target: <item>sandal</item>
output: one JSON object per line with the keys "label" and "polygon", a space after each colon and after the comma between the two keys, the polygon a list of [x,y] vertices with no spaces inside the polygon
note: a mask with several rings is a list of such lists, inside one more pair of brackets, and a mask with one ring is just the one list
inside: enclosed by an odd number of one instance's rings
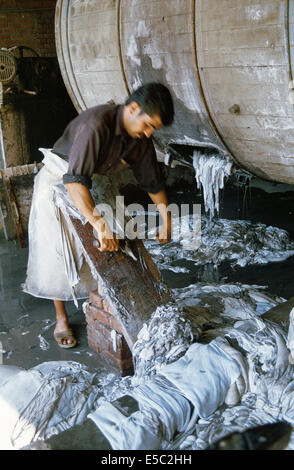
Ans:
{"label": "sandal", "polygon": [[[58,344],[61,348],[70,348],[75,347],[77,342],[73,335],[72,329],[71,328],[67,328],[66,330],[59,332],[53,334],[54,338]],[[70,343],[64,344],[63,345],[62,340],[71,340],[74,342]]]}

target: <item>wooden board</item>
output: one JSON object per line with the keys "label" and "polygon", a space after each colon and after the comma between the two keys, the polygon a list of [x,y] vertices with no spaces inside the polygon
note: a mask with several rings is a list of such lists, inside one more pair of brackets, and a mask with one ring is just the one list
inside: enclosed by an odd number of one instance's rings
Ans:
{"label": "wooden board", "polygon": [[[137,260],[119,250],[118,252],[99,252],[94,245],[96,240],[93,234],[93,229],[89,223],[84,224],[78,219],[74,217],[62,207],[62,212],[70,228],[81,244],[86,260],[90,267],[93,277],[102,284],[107,297],[107,301],[111,304],[113,313],[120,322],[125,339],[131,349],[137,338],[138,333],[159,305],[165,304],[171,300],[171,294],[169,290],[164,284],[157,268],[143,244],[141,240],[128,241],[129,246]],[[124,241],[120,240],[122,246]]]}

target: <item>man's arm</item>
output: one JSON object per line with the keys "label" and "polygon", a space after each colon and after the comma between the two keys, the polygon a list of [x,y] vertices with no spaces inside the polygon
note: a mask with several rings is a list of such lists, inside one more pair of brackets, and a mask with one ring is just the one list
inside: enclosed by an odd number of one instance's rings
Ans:
{"label": "man's arm", "polygon": [[168,201],[166,193],[164,189],[156,193],[148,193],[149,196],[158,209],[163,221],[163,224],[160,229],[156,237],[159,243],[167,243],[171,238],[171,213],[167,210],[168,205]]}
{"label": "man's arm", "polygon": [[97,232],[98,238],[100,245],[98,248],[99,251],[117,251],[119,246],[119,242],[115,234],[113,234],[108,225],[101,215],[99,213],[95,207],[95,204],[92,197],[90,192],[87,187],[79,183],[74,182],[65,184],[68,192],[73,202],[82,215],[83,215]]}

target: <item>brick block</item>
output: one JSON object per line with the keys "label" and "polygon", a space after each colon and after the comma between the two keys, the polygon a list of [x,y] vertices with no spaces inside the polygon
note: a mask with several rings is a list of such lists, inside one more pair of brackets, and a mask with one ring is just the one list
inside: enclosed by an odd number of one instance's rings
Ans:
{"label": "brick block", "polygon": [[91,339],[91,342],[95,347],[96,352],[108,352],[120,361],[128,358],[133,357],[124,337],[116,332],[115,340],[115,344],[112,335],[112,330],[111,330],[100,323],[96,321],[95,328],[91,325],[87,324],[87,331],[88,339]]}
{"label": "brick block", "polygon": [[88,325],[87,330],[88,340],[90,339],[91,340],[91,344],[94,345],[94,350],[99,353],[106,351],[110,348],[109,339],[105,337],[101,331],[95,329]]}
{"label": "brick block", "polygon": [[118,365],[109,357],[104,356],[103,360],[104,364],[111,370],[116,373],[123,377],[125,376],[129,376],[134,374],[134,370],[132,362],[126,363],[122,366],[123,365]]}
{"label": "brick block", "polygon": [[97,321],[103,324],[109,328],[112,329],[116,330],[117,332],[121,334],[122,330],[120,322],[114,317],[107,312],[91,304],[86,306],[86,319],[87,323],[92,325],[95,329],[95,321]]}
{"label": "brick block", "polygon": [[102,297],[98,294],[98,291],[91,291],[89,295],[89,298],[92,304],[101,309],[103,309],[103,301]]}
{"label": "brick block", "polygon": [[108,300],[106,296],[105,298],[105,293],[102,288],[102,292],[97,290],[95,291],[90,292],[89,298],[92,303],[93,304],[97,307],[104,310],[105,311],[114,316],[115,316],[115,308]]}
{"label": "brick block", "polygon": [[115,372],[119,373],[121,376],[132,375],[134,372],[133,367],[132,354],[125,340],[121,335],[117,335],[116,342],[116,352],[113,348],[112,338],[109,336],[105,336],[105,332],[107,335],[107,329],[100,324],[99,326],[101,330],[94,329],[91,325],[87,325],[88,342],[89,346],[99,357],[100,361]]}
{"label": "brick block", "polygon": [[126,370],[132,368],[133,368],[133,362],[131,357],[123,360],[120,360],[113,355],[108,351],[106,351],[105,354],[106,360],[110,362],[117,368],[121,370]]}
{"label": "brick block", "polygon": [[[114,371],[118,372],[122,376],[133,374],[133,363],[132,354],[128,345],[122,333],[121,323],[113,314],[113,309],[107,301],[100,294],[96,291],[90,292],[89,297],[90,302],[86,307],[87,334],[89,347],[98,355],[101,362]],[[113,329],[117,333],[113,338]]]}
{"label": "brick block", "polygon": [[103,298],[103,309],[110,314],[110,315],[115,316],[116,312],[115,311],[115,307],[105,298]]}

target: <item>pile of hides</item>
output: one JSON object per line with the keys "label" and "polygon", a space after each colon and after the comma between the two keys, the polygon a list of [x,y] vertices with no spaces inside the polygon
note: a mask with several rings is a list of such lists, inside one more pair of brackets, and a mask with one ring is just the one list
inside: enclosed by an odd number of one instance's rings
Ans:
{"label": "pile of hides", "polygon": [[102,395],[101,387],[97,386],[99,382],[96,374],[87,370],[86,366],[70,361],[53,361],[43,363],[28,370],[12,366],[0,365],[0,450],[7,450],[20,449],[39,439],[46,439],[84,421],[95,403],[99,394]]}
{"label": "pile of hides", "polygon": [[[20,449],[39,439],[46,439],[82,422],[91,413],[98,414],[108,406],[115,400],[126,395],[131,395],[140,401],[149,387],[148,397],[164,396],[159,392],[161,386],[175,397],[171,377],[166,374],[166,368],[180,364],[180,370],[185,370],[182,361],[186,354],[197,357],[192,351],[196,347],[199,355],[202,348],[212,347],[215,343],[225,353],[229,348],[231,357],[242,357],[244,384],[238,390],[237,402],[225,400],[225,392],[214,395],[209,413],[192,413],[187,404],[187,391],[180,391],[180,399],[177,415],[172,419],[165,413],[165,433],[155,433],[156,442],[151,440],[156,448],[171,449],[204,449],[220,437],[236,430],[241,431],[250,427],[282,420],[294,425],[294,365],[289,362],[289,351],[287,347],[288,319],[279,324],[263,319],[262,315],[273,307],[280,306],[284,299],[267,295],[257,286],[235,285],[212,285],[197,284],[174,291],[175,301],[158,308],[142,329],[133,350],[135,367],[134,377],[121,378],[111,374],[99,374],[76,362],[50,362],[41,364],[29,370],[14,369],[8,374],[10,366],[0,366],[0,432],[2,449]],[[192,392],[198,394],[197,367],[190,385]],[[148,413],[147,431],[154,430],[154,414],[152,422]],[[205,364],[201,364],[201,380],[205,385]],[[219,354],[211,356],[211,361],[215,360],[219,366]],[[238,385],[236,379],[237,374],[235,369],[232,385]],[[294,449],[294,443],[292,438],[287,448]],[[210,371],[214,369],[220,374],[220,368],[210,366]],[[116,442],[122,443],[121,435]],[[230,389],[228,382],[226,392]]]}
{"label": "pile of hides", "polygon": [[[46,362],[27,370],[0,365],[0,449],[21,449],[39,440],[45,440],[82,422],[90,415],[100,427],[99,416],[103,410],[105,424],[113,437],[112,445],[122,449],[137,445],[122,435],[144,436],[147,432],[150,448],[202,450],[228,433],[283,420],[294,426],[294,361],[289,359],[289,350],[294,349],[294,328],[288,317],[277,324],[262,317],[266,312],[283,304],[285,299],[267,294],[264,287],[235,284],[212,284],[198,283],[173,290],[174,301],[159,307],[143,327],[133,348],[135,372],[133,377],[120,378],[112,374],[101,374],[75,362]],[[207,260],[216,265],[226,259],[240,265],[273,261],[293,254],[294,246],[286,232],[259,224],[254,225],[247,222],[219,220],[211,223],[203,217],[201,248],[184,252],[184,257],[200,264]],[[184,240],[189,244],[191,233],[162,246],[148,241],[147,246],[159,268],[171,269],[183,254]],[[137,419],[120,419],[121,429],[113,428],[113,401],[130,394],[142,405]],[[200,358],[189,377],[189,390],[182,381],[182,388],[175,384],[169,371],[183,370],[196,358]],[[223,389],[215,387],[208,410],[195,396],[201,397],[200,384],[222,383],[221,369],[224,373]],[[177,397],[171,416],[168,411],[170,401],[163,396]],[[232,368],[225,362],[220,365],[220,357],[227,358],[228,350]],[[294,434],[287,448],[294,450]],[[209,364],[203,360],[207,355]]]}
{"label": "pile of hides", "polygon": [[[114,449],[140,449],[143,442],[152,443],[156,449],[203,449],[225,435],[264,424],[284,421],[294,425],[294,367],[289,360],[289,351],[287,347],[288,320],[279,325],[262,318],[262,314],[285,299],[274,298],[262,293],[258,287],[236,285],[216,286],[192,285],[188,288],[177,289],[174,321],[170,313],[172,305],[158,308],[149,324],[144,326],[134,347],[136,370],[128,393],[138,400],[142,414],[136,413],[127,418],[112,406],[109,399],[100,399],[100,406],[90,416],[106,436]],[[220,370],[225,371],[219,357],[227,351],[234,364],[239,361],[239,374],[232,368],[235,378],[226,384],[226,389],[221,390]],[[171,393],[175,399],[176,393],[173,388],[174,384],[180,393],[177,406],[173,403],[173,410],[178,409],[176,417],[170,412],[167,418],[165,413],[171,398],[166,399],[166,393]],[[210,387],[201,406],[193,401],[193,395],[201,396],[201,387],[211,383],[215,375],[214,387]],[[192,416],[192,430],[183,396],[193,402],[196,417]],[[216,344],[220,347],[217,355],[210,357],[207,350],[199,350]],[[176,380],[167,386],[163,378],[171,380],[170,369],[172,365]],[[170,339],[180,330],[180,341],[175,345]],[[165,338],[157,326],[161,323],[167,325]],[[204,362],[204,357],[214,361],[214,367]],[[137,437],[136,444],[131,439],[135,432]],[[293,449],[293,437],[287,448]],[[187,366],[195,360],[193,370]],[[154,439],[161,434],[161,441]],[[209,401],[208,412],[204,409]],[[183,328],[186,322],[191,326]],[[174,434],[177,425],[178,435]],[[154,356],[148,352],[153,349]],[[191,345],[191,336],[195,336]],[[182,429],[185,422],[186,430]],[[194,318],[189,322],[189,316]]]}
{"label": "pile of hides", "polygon": [[201,216],[201,226],[197,227],[197,222],[191,214],[186,221],[184,217],[172,221],[175,233],[180,235],[169,243],[159,247],[153,240],[145,240],[145,245],[159,268],[171,270],[177,272],[190,272],[187,267],[179,266],[179,261],[183,258],[187,261],[191,261],[197,266],[211,265],[216,267],[225,261],[229,261],[232,267],[237,266],[243,267],[249,265],[283,261],[294,254],[294,243],[290,238],[289,233],[285,230],[259,223],[252,223],[248,221],[240,220],[215,219],[211,221],[205,216]]}

